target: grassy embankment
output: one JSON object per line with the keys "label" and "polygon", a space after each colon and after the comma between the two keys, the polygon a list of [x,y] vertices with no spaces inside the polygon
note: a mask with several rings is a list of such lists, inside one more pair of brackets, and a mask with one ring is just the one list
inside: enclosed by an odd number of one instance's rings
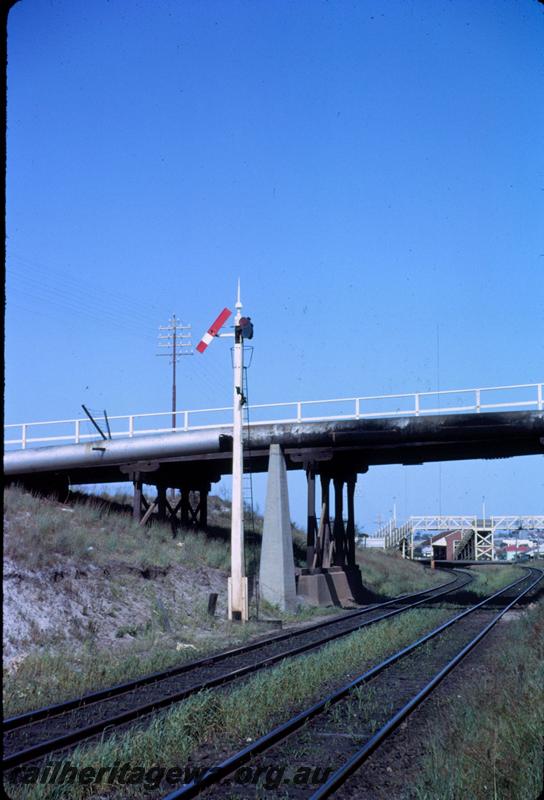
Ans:
{"label": "grassy embankment", "polygon": [[[153,587],[154,581],[129,579],[123,571],[111,575],[108,585],[118,593],[121,605],[128,592],[150,592],[148,611],[144,623],[132,627],[120,626],[111,647],[97,647],[97,624],[90,613],[89,625],[75,628],[76,643],[49,639],[36,627],[30,652],[4,681],[5,714],[9,715],[67,698],[173,665],[234,642],[240,642],[265,631],[253,622],[246,626],[230,625],[225,619],[209,618],[204,603],[191,604],[191,615],[159,603]],[[112,512],[96,504],[76,504],[70,507],[36,498],[18,489],[8,489],[5,493],[5,512],[7,523],[5,555],[22,568],[33,570],[54,569],[71,562],[84,568],[89,565],[109,569],[114,564],[144,570],[151,568],[183,566],[197,569],[204,566],[224,570],[228,564],[228,549],[220,538],[187,531],[174,541],[169,526],[156,524],[146,529],[136,524],[125,514]],[[388,597],[445,582],[448,576],[379,552],[363,551],[359,556],[365,585],[378,597]],[[302,618],[324,613],[323,609],[306,609]],[[55,583],[55,591],[62,592],[63,582]],[[482,570],[487,579],[493,574]],[[502,569],[495,570],[498,580]]]}
{"label": "grassy embankment", "polygon": [[464,595],[463,600],[472,600],[476,602],[484,597],[492,594],[501,588],[521,578],[524,574],[524,570],[515,565],[471,567],[469,571],[476,577],[475,581],[467,585]]}
{"label": "grassy embankment", "polygon": [[[222,540],[192,532],[189,537],[183,532],[174,540],[170,526],[163,524],[153,524],[147,527],[140,526],[125,513],[111,511],[99,501],[77,502],[68,506],[46,498],[42,498],[16,487],[4,489],[4,515],[8,523],[6,534],[4,554],[20,565],[32,569],[63,565],[63,559],[71,559],[83,565],[90,564],[110,567],[113,561],[144,569],[150,566],[162,567],[180,561],[194,565],[202,564],[219,569],[227,569],[229,554]],[[183,554],[178,546],[183,541]]]}

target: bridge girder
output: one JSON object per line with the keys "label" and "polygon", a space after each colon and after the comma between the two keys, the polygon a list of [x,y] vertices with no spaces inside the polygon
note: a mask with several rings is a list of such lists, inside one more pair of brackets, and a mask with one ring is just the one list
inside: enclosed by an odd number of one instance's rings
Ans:
{"label": "bridge girder", "polygon": [[[335,474],[366,471],[369,465],[388,464],[419,464],[428,461],[458,460],[480,458],[503,458],[521,455],[544,454],[544,411],[513,411],[479,414],[445,414],[436,416],[336,421],[332,422],[267,424],[253,427],[245,444],[245,469],[254,472],[266,471],[268,464],[268,448],[271,443],[281,444],[288,470],[305,469],[304,463],[314,459],[320,466],[327,462]],[[198,473],[199,480],[217,481],[232,469],[231,437],[223,428],[199,432],[179,433],[148,437],[33,449],[5,453],[4,465],[6,480],[31,482],[37,485],[55,481],[76,484],[126,481],[126,465],[146,459],[157,463],[157,470],[146,474],[146,483],[176,486]]]}

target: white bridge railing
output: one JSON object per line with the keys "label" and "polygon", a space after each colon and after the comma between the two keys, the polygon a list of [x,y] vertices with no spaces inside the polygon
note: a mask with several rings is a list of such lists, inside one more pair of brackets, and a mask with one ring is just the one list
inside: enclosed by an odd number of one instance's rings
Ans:
{"label": "white bridge railing", "polygon": [[[306,422],[419,416],[449,413],[476,413],[522,409],[544,410],[544,383],[503,386],[356,397],[249,405],[252,424],[297,423]],[[177,431],[188,431],[232,425],[232,407],[185,410],[176,412],[178,422],[174,428],[171,424],[172,411],[155,412],[108,417],[112,438],[131,437]],[[10,450],[46,445],[80,443],[97,439],[98,435],[87,418],[8,424],[4,426],[4,446]],[[95,417],[98,422],[105,429],[105,417]]]}
{"label": "white bridge railing", "polygon": [[409,521],[414,532],[436,531],[471,530],[478,528],[485,529],[517,531],[522,530],[544,530],[544,515],[537,515],[533,516],[527,515],[517,516],[513,515],[491,516],[486,516],[485,520],[476,516],[410,516]]}

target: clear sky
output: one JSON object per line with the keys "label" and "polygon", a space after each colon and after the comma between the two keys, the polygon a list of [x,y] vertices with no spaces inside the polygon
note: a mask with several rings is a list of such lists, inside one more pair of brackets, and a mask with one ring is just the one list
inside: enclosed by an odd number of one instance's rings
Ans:
{"label": "clear sky", "polygon": [[[543,65],[544,7],[535,0],[463,1],[389,0],[220,0],[23,0],[11,9],[8,24],[6,423],[79,417],[82,403],[117,414],[169,409],[171,388],[168,360],[156,357],[158,329],[173,313],[193,326],[195,344],[223,305],[233,305],[237,275],[241,277],[244,309],[255,321],[254,356],[249,375],[251,401],[266,402],[537,382],[544,378],[544,124]],[[491,513],[543,513],[544,465],[541,456],[524,459],[373,469],[359,480],[357,518],[367,531],[397,503],[398,514],[477,512],[484,497]],[[179,367],[178,408],[228,406],[231,400],[231,368],[227,342],[216,341],[203,356],[185,357]],[[302,475],[292,478],[292,516],[304,520]],[[262,507],[263,478],[257,479],[257,493]]]}

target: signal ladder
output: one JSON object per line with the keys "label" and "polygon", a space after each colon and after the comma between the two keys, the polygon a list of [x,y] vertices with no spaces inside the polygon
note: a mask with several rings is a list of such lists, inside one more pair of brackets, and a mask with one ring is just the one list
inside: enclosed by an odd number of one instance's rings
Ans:
{"label": "signal ladder", "polygon": [[[244,461],[248,468],[244,469],[243,478],[243,498],[244,512],[247,512],[248,518],[251,526],[253,555],[256,549],[255,536],[256,532],[255,525],[254,500],[253,485],[251,463],[250,438],[251,431],[250,426],[250,420],[248,386],[248,378],[247,373],[249,366],[244,366],[243,369],[242,393],[244,398],[243,412],[243,423],[246,428],[246,433],[243,451]],[[248,550],[247,546],[245,550],[246,568],[246,573],[249,583],[253,582],[253,593],[256,604],[256,609],[257,619],[259,616],[259,596],[256,569],[256,558],[253,559],[253,566],[255,570],[251,575],[248,566],[248,559],[247,554]]]}

